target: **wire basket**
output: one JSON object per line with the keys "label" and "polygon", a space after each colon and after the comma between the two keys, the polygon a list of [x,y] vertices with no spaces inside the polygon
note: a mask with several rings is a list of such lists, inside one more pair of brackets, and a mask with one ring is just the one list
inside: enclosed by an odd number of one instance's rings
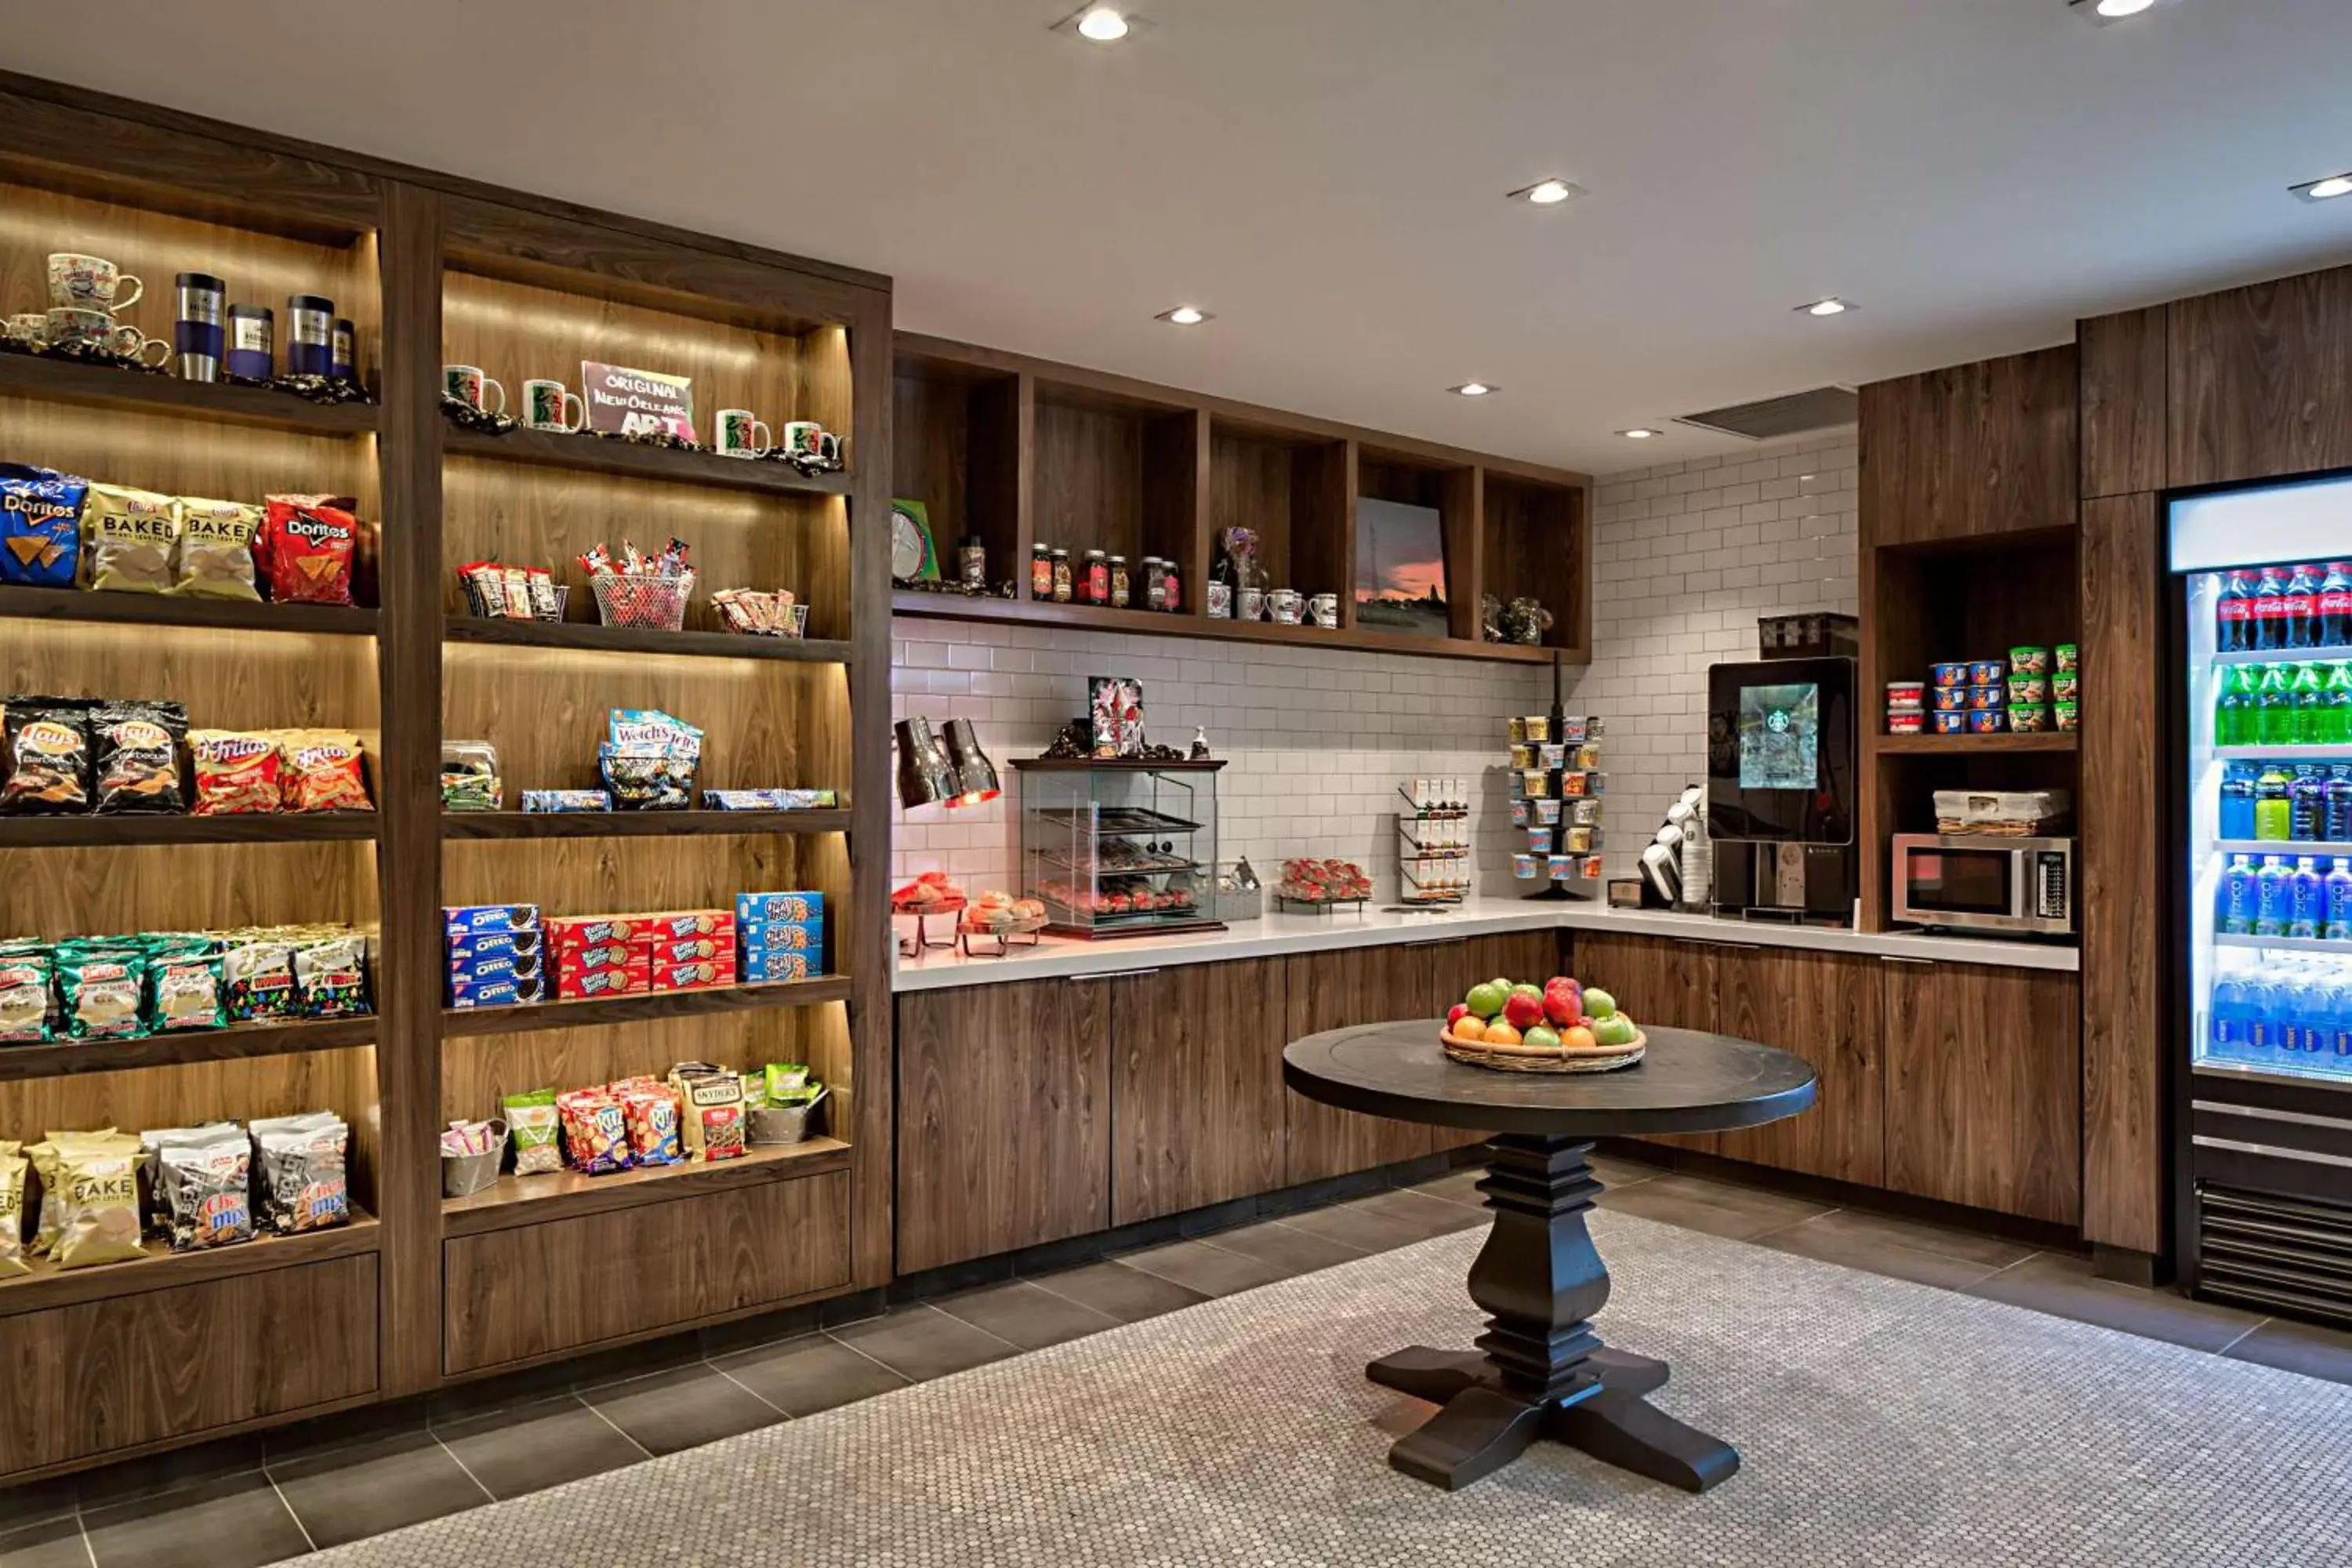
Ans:
{"label": "wire basket", "polygon": [[604,574],[590,578],[602,623],[607,626],[681,630],[695,576],[690,571],[675,577],[646,577]]}

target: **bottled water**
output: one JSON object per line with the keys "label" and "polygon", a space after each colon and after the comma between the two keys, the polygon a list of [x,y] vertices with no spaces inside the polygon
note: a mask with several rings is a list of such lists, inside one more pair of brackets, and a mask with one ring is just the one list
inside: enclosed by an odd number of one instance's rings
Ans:
{"label": "bottled water", "polygon": [[2304,856],[2297,858],[2290,883],[2290,906],[2287,934],[2294,939],[2317,939],[2325,920],[2324,883],[2316,857]]}
{"label": "bottled water", "polygon": [[2324,879],[2324,900],[2325,913],[2323,935],[2330,941],[2352,941],[2352,859],[2336,858]]}
{"label": "bottled water", "polygon": [[2210,1055],[2221,1059],[2241,1061],[2251,1059],[2254,1054],[2252,1041],[2252,1010],[2246,982],[2231,973],[2218,976],[2211,994]]}
{"label": "bottled water", "polygon": [[2283,857],[2264,856],[2258,869],[2255,935],[2282,937],[2285,935],[2291,914],[2291,872]]}

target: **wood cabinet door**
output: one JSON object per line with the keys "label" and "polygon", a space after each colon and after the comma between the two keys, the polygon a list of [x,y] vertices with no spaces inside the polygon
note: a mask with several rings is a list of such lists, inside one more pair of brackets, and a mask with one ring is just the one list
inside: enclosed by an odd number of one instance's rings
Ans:
{"label": "wood cabinet door", "polygon": [[1864,546],[1962,541],[2011,531],[2066,527],[2075,522],[2078,484],[2076,350],[2071,342],[2046,350],[1967,363],[1864,386],[1859,399],[1861,529]]}
{"label": "wood cabinet door", "polygon": [[1109,987],[1104,984],[1046,980],[908,993],[898,997],[898,1136],[896,1143],[898,1271],[905,1274],[1106,1228],[1109,1226]]}
{"label": "wood cabinet door", "polygon": [[[1580,931],[1572,935],[1570,970],[1585,987],[1603,989],[1640,1024],[1705,1030],[1717,1028],[1714,944]],[[1717,1133],[1660,1134],[1649,1141],[1711,1152],[1717,1148]]]}
{"label": "wood cabinet door", "polygon": [[[1433,946],[1404,943],[1294,955],[1286,960],[1287,1040],[1345,1026],[1404,1019],[1435,1019],[1443,1014],[1430,1011],[1435,990]],[[1286,1089],[1285,1184],[1298,1184],[1426,1155],[1436,1148],[1431,1127],[1341,1110]],[[1438,1049],[1433,1026],[1432,1050]]]}
{"label": "wood cabinet door", "polygon": [[1111,1224],[1124,1225],[1276,1189],[1284,1184],[1285,1110],[1280,1060],[1287,1023],[1285,960],[1274,959],[1179,965],[1102,981],[1110,997]]}
{"label": "wood cabinet door", "polygon": [[1930,1198],[2070,1225],[2081,1215],[2080,989],[2076,974],[1958,963],[1882,960],[1885,1019],[1885,1186]]}
{"label": "wood cabinet door", "polygon": [[2295,476],[2352,465],[2352,268],[2337,268],[2175,301],[2169,308],[2169,483],[2181,486]]}
{"label": "wood cabinet door", "polygon": [[[1561,933],[1553,931],[1501,933],[1437,943],[1430,947],[1435,988],[1433,1016],[1442,1017],[1475,984],[1498,976],[1540,984],[1556,973],[1565,973]],[[1487,1131],[1434,1127],[1431,1130],[1434,1146],[1440,1151],[1485,1142]]]}
{"label": "wood cabinet door", "polygon": [[1716,945],[1716,1030],[1773,1046],[1804,1058],[1818,1073],[1816,1100],[1805,1112],[1761,1127],[1717,1134],[1715,1152],[1727,1157],[1871,1185],[1880,1184],[1884,1174],[1885,1123],[1881,1056],[1882,1016],[1879,963],[1875,958],[1793,949]]}

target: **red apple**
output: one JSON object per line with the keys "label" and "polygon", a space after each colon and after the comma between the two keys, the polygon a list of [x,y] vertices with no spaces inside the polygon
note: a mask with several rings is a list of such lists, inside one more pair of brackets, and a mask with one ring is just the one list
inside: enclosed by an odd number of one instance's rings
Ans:
{"label": "red apple", "polygon": [[1524,1030],[1542,1023],[1545,1016],[1544,1004],[1538,996],[1524,992],[1515,992],[1507,1000],[1504,1010],[1505,1019],[1516,1029]]}
{"label": "red apple", "polygon": [[1543,993],[1545,1016],[1555,1026],[1572,1023],[1581,1012],[1580,993],[1573,981],[1565,977],[1554,977],[1546,986]]}
{"label": "red apple", "polygon": [[1447,1022],[1449,1027],[1468,1014],[1470,1010],[1466,1004],[1456,1003],[1448,1010]]}

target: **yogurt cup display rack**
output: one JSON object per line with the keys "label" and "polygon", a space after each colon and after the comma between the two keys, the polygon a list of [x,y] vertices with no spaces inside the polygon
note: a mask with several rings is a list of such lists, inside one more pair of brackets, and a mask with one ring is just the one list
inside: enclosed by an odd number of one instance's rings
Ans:
{"label": "yogurt cup display rack", "polygon": [[1573,716],[1555,711],[1508,720],[1510,747],[1507,777],[1513,829],[1521,838],[1512,854],[1512,874],[1519,882],[1541,885],[1528,896],[1540,898],[1592,897],[1599,891],[1602,877],[1601,795],[1605,792],[1607,775],[1601,768],[1604,721],[1597,716]]}

